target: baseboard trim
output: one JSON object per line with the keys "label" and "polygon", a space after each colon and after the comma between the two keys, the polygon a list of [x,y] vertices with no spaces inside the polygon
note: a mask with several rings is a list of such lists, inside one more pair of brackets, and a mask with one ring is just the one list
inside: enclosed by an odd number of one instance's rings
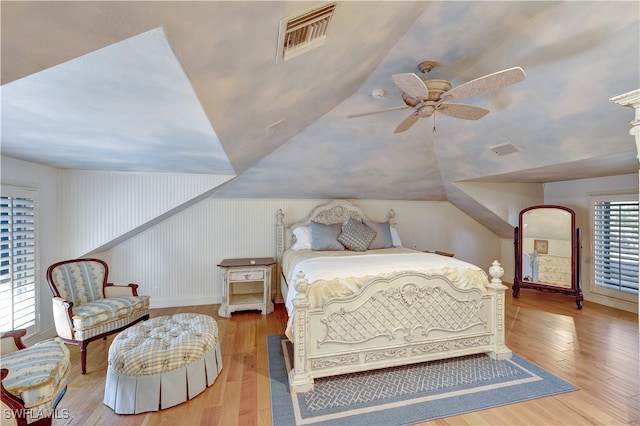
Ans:
{"label": "baseboard trim", "polygon": [[156,298],[152,296],[150,300],[150,309],[159,308],[166,308],[186,306],[206,305],[213,304],[221,304],[221,298],[214,296],[209,297],[187,298],[174,298],[170,299],[162,298]]}
{"label": "baseboard trim", "polygon": [[592,293],[584,293],[584,300],[613,308],[635,313],[638,313],[639,309],[638,303],[619,299],[615,299],[608,297]]}

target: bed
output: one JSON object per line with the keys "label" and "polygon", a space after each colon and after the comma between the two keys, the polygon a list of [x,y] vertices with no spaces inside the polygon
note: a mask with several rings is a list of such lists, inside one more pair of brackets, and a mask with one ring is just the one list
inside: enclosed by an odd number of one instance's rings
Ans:
{"label": "bed", "polygon": [[504,270],[496,260],[489,269],[491,280],[481,268],[458,259],[404,248],[396,231],[395,213],[391,209],[385,221],[377,222],[366,215],[360,208],[345,200],[333,200],[316,207],[301,221],[285,225],[284,214],[280,209],[276,216],[276,246],[281,294],[289,317],[285,334],[293,344],[293,365],[289,375],[290,389],[299,392],[312,390],[315,378],[480,353],[486,353],[494,359],[509,359],[512,354],[504,342],[505,290],[501,280]]}

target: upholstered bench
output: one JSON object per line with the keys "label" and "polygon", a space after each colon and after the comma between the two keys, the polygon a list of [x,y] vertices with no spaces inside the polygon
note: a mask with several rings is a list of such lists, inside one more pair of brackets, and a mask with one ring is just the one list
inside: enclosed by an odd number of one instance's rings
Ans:
{"label": "upholstered bench", "polygon": [[109,349],[107,375],[103,402],[118,414],[133,414],[164,409],[171,407],[191,399],[213,384],[222,368],[222,361],[216,321],[211,316],[189,313],[153,318],[128,328],[116,336]]}
{"label": "upholstered bench", "polygon": [[0,361],[2,384],[2,423],[12,424],[12,420],[17,424],[28,424],[41,420],[45,423],[50,423],[53,412],[66,391],[67,379],[70,369],[70,353],[61,339],[57,338],[44,341],[29,347],[25,347],[21,340],[27,330],[17,330],[15,331],[2,333],[2,355]]}

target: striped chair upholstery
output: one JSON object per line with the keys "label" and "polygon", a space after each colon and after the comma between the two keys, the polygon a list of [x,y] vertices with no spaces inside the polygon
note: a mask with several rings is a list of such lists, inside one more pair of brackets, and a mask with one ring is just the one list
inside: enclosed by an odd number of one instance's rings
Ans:
{"label": "striped chair upholstery", "polygon": [[38,421],[40,423],[49,421],[58,403],[66,391],[67,379],[70,368],[70,354],[64,343],[58,338],[47,340],[28,347],[23,346],[21,339],[26,330],[14,330],[16,331],[2,333],[3,349],[10,347],[11,339],[14,343],[12,348],[2,353],[0,363],[2,379],[3,425],[5,420],[12,420],[14,424],[29,424]]}
{"label": "striped chair upholstery", "polygon": [[86,361],[87,345],[92,341],[123,330],[137,322],[149,318],[149,296],[139,296],[137,292],[138,284],[118,285],[108,283],[108,265],[103,260],[92,258],[81,258],[54,263],[47,269],[47,279],[53,294],[53,306],[55,327],[59,337],[65,342],[78,345],[81,349],[82,374],[86,374]]}
{"label": "striped chair upholstery", "polygon": [[106,280],[107,270],[106,264],[96,261],[88,261],[78,261],[63,263],[52,269],[51,274],[52,280],[55,284],[61,298],[72,303],[76,306],[89,302],[104,298],[103,293],[103,283]]}

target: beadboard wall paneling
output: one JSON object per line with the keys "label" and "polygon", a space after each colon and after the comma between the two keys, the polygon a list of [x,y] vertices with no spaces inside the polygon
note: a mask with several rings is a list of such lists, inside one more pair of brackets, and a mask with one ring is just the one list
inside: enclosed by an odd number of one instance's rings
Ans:
{"label": "beadboard wall paneling", "polygon": [[62,236],[61,258],[70,258],[82,256],[152,221],[168,211],[179,207],[229,180],[233,176],[133,173],[78,171],[61,171],[60,183],[59,210],[60,227]]}
{"label": "beadboard wall paneling", "polygon": [[276,213],[279,208],[291,212],[306,212],[322,200],[279,201],[273,200],[213,199],[209,198],[175,215],[104,253],[99,256],[110,260],[111,279],[120,282],[129,280],[140,284],[140,293],[152,295],[152,306],[157,307],[221,303],[222,276],[217,264],[225,258],[242,257],[269,257],[275,255],[275,233]]}
{"label": "beadboard wall paneling", "polygon": [[[222,273],[216,265],[225,258],[244,257],[265,257],[276,256],[275,234],[276,214],[279,208],[283,210],[285,225],[303,219],[313,207],[328,200],[215,199],[209,198],[140,233],[99,256],[109,261],[111,280],[117,282],[137,282],[140,286],[140,293],[151,295],[151,307],[187,306],[209,303],[220,303],[222,292]],[[448,202],[354,200],[353,203],[361,207],[376,220],[385,221],[390,208],[394,208],[400,236],[405,246],[426,249],[455,251],[459,257],[487,268],[500,252],[500,239]]]}

